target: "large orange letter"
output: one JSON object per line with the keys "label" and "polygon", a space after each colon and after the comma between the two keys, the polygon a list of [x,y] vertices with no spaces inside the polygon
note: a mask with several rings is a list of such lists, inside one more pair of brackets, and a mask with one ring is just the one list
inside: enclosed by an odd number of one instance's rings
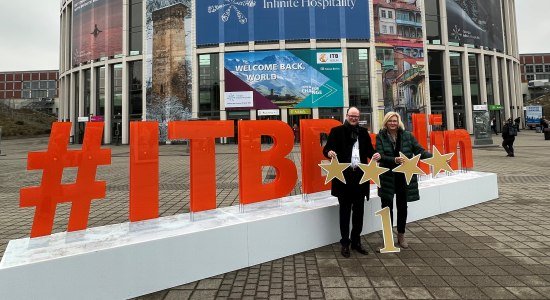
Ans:
{"label": "large orange letter", "polygon": [[[431,152],[433,150],[428,147],[427,130],[427,114],[413,114],[412,117],[413,127],[413,131],[412,133],[423,148]],[[419,166],[426,174],[430,174],[430,166],[420,161]]]}
{"label": "large orange letter", "polygon": [[168,134],[170,139],[190,139],[190,166],[191,170],[190,183],[190,212],[197,212],[216,208],[216,192],[215,147],[215,138],[226,137],[232,137],[234,133],[233,121],[177,121],[168,123]]}
{"label": "large orange letter", "polygon": [[[469,134],[466,130],[462,129],[457,129],[459,130],[447,131],[445,133],[445,152],[447,153],[456,152],[452,159],[450,165],[454,170],[458,170],[458,157],[460,154],[461,164],[462,168],[467,169],[472,169],[474,165],[473,162],[473,154],[471,140]],[[458,146],[460,146],[460,151],[458,154]]]}
{"label": "large orange letter", "polygon": [[322,153],[320,134],[324,133],[328,134],[332,128],[341,125],[341,122],[331,119],[306,120],[305,119],[300,121],[300,131],[302,171],[302,194],[309,194],[330,189],[330,183],[326,185],[324,184],[325,180],[318,165],[325,158]]}
{"label": "large orange letter", "polygon": [[[292,161],[285,157],[292,152],[294,136],[292,130],[286,123],[279,121],[266,120],[264,121],[239,121],[238,129],[239,131],[239,191],[241,204],[248,204],[287,196],[291,192],[295,185],[297,180],[297,171],[296,167]],[[262,166],[273,166],[276,170],[276,177],[273,182],[267,184],[263,184],[262,175]],[[266,151],[261,150],[261,135],[266,135],[272,137],[274,141],[272,148]]]}
{"label": "large orange letter", "polygon": [[130,213],[129,220],[133,222],[150,219],[158,218],[159,214],[159,159],[158,134],[159,136],[158,122],[130,122],[130,184],[130,202],[129,207]]}

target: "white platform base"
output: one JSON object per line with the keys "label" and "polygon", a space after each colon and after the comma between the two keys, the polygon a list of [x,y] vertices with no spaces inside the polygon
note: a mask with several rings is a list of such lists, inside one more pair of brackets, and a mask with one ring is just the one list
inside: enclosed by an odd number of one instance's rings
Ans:
{"label": "white platform base", "polygon": [[[337,200],[327,192],[307,196],[308,202],[302,201],[301,196],[286,197],[282,199],[246,206],[244,213],[236,206],[195,214],[195,221],[191,223],[189,214],[178,215],[147,221],[98,227],[79,232],[55,234],[47,237],[32,239],[11,240],[0,264],[0,299],[120,299],[138,296],[269,261],[330,244],[339,241],[338,208]],[[409,222],[425,218],[498,198],[497,174],[470,172],[420,182],[421,200],[409,204]],[[374,212],[380,209],[380,200],[373,189],[371,200],[365,204],[364,234],[380,230],[382,225]]]}

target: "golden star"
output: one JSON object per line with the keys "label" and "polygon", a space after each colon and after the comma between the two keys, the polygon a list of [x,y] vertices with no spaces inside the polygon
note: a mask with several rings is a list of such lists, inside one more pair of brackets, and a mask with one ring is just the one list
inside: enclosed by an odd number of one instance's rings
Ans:
{"label": "golden star", "polygon": [[422,160],[423,162],[433,166],[433,171],[435,176],[436,175],[441,171],[447,171],[453,173],[454,171],[447,162],[454,156],[454,153],[450,153],[442,155],[438,149],[434,146],[433,149],[433,157],[431,158],[426,159]]}
{"label": "golden star", "polygon": [[406,179],[407,181],[407,185],[409,185],[412,179],[415,174],[420,175],[425,175],[425,174],[418,166],[418,165],[420,158],[420,154],[417,155],[410,159],[407,158],[404,154],[400,152],[400,157],[404,158],[404,163],[393,169],[393,172],[401,173],[405,174]]}
{"label": "golden star", "polygon": [[362,184],[371,180],[379,187],[380,187],[380,175],[390,170],[391,169],[380,167],[379,167],[377,162],[375,160],[371,160],[368,165],[359,163],[358,166],[363,172],[363,175],[359,184]]}
{"label": "golden star", "polygon": [[326,184],[331,181],[335,178],[346,184],[346,183],[343,172],[346,169],[352,164],[348,163],[339,163],[339,162],[336,156],[335,158],[331,159],[331,160],[330,164],[317,164],[328,173],[326,177],[325,184]]}

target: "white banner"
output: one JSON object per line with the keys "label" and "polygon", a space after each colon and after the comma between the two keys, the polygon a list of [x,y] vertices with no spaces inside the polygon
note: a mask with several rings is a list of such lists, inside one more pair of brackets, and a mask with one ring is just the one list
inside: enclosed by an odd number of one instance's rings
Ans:
{"label": "white banner", "polygon": [[226,92],[224,93],[225,103],[225,107],[228,108],[236,108],[249,107],[253,107],[253,92],[251,91],[247,91],[245,92]]}
{"label": "white banner", "polygon": [[276,116],[280,115],[280,113],[279,109],[267,109],[263,110],[258,110],[257,113],[258,116]]}

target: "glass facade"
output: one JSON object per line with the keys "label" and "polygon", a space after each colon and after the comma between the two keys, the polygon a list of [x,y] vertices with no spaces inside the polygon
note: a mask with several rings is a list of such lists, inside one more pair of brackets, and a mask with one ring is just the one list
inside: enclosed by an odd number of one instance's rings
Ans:
{"label": "glass facade", "polygon": [[453,115],[454,113],[454,124],[455,128],[465,128],[466,123],[465,122],[464,98],[463,81],[462,58],[462,54],[458,52],[450,52],[451,79],[452,87]]}
{"label": "glass facade", "polygon": [[348,49],[347,52],[348,80],[349,106],[355,106],[359,108],[362,113],[369,113],[372,111],[370,97],[369,59],[368,49]]}
{"label": "glass facade", "polygon": [[112,77],[111,78],[111,85],[112,89],[111,92],[112,114],[113,118],[121,120],[122,118],[122,72],[123,72],[122,68],[122,64],[116,64],[111,66]]}
{"label": "glass facade", "polygon": [[443,58],[444,52],[440,51],[428,51],[429,82],[430,90],[430,100],[431,110],[432,114],[443,114],[443,126],[447,125],[446,124],[445,107],[445,88],[444,77]]}
{"label": "glass facade", "polygon": [[142,84],[142,62],[140,61],[129,62],[129,107],[130,119],[137,120],[142,120],[143,105],[143,101],[142,91],[143,93]]}
{"label": "glass facade", "polygon": [[143,36],[142,33],[143,4],[142,0],[129,0],[129,7],[130,5],[129,14],[129,51],[129,55],[138,55],[142,53]]}
{"label": "glass facade", "polygon": [[481,101],[479,83],[478,57],[477,54],[468,54],[469,71],[470,83],[470,87],[471,99],[472,105],[480,105]]}
{"label": "glass facade", "polygon": [[98,67],[100,68],[96,68],[97,79],[96,84],[96,115],[100,116],[104,116],[105,114],[105,67]]}
{"label": "glass facade", "polygon": [[86,116],[90,115],[91,111],[90,109],[91,107],[91,69],[87,69],[83,71],[84,81],[84,85],[83,89],[84,95],[83,102],[84,108],[83,106],[84,111],[82,116]]}
{"label": "glass facade", "polygon": [[211,119],[219,119],[220,99],[219,54],[206,54],[199,56],[199,117]]}
{"label": "glass facade", "polygon": [[440,17],[440,13],[439,0],[426,0],[424,1],[426,9],[425,13],[426,17],[426,30],[427,40],[429,44],[437,45],[441,44],[441,32]]}
{"label": "glass facade", "polygon": [[487,93],[487,104],[490,105],[494,105],[495,103],[494,95],[493,78],[492,66],[491,62],[492,58],[489,56],[484,56],[485,72],[486,87]]}

